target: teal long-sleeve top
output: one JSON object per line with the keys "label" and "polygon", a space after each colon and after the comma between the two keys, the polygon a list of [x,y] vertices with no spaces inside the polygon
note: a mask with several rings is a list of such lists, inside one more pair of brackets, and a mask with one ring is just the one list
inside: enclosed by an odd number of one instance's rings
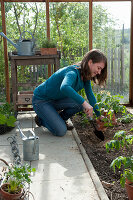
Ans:
{"label": "teal long-sleeve top", "polygon": [[78,70],[78,66],[74,65],[71,66],[65,67],[60,69],[57,71],[49,78],[44,82],[37,87],[34,91],[34,96],[39,99],[51,100],[57,100],[62,99],[67,97],[71,98],[77,102],[77,103],[81,104],[85,101],[83,97],[77,93],[79,91],[84,88],[88,100],[91,106],[93,107],[96,114],[98,117],[100,114],[101,113],[97,110],[99,106],[95,106],[96,102],[96,99],[93,93],[91,85],[91,81],[89,80],[85,82],[81,79],[80,72],[80,70]]}

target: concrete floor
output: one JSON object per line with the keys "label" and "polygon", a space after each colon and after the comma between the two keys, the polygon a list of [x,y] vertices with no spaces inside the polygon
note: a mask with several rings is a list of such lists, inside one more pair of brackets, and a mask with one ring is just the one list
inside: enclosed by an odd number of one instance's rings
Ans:
{"label": "concrete floor", "polygon": [[[33,119],[35,115],[34,112],[29,112],[25,113],[21,113],[18,115],[18,119],[21,125],[22,131],[26,134],[28,130],[33,130],[39,138],[39,160],[35,161],[30,161],[31,166],[36,168],[36,172],[32,176],[32,182],[30,185],[30,191],[34,196],[35,200],[108,200],[108,198],[93,167],[82,146],[75,129],[71,132],[72,131],[68,131],[64,137],[56,137],[51,134],[47,129],[40,127],[36,127]],[[11,151],[11,147],[7,138],[9,136],[15,135],[19,148],[21,159],[24,164],[22,151],[23,149],[22,141],[17,126],[12,131],[3,135],[0,135],[0,158],[5,159],[8,163],[13,162],[13,157]],[[30,195],[29,199],[31,200],[34,198]],[[0,162],[0,166],[4,165]],[[79,150],[79,146],[81,147]]]}

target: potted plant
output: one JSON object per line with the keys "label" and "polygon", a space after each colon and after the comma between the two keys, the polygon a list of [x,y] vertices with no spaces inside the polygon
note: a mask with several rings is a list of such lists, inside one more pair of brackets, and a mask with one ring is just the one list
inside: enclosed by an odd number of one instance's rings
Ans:
{"label": "potted plant", "polygon": [[12,105],[8,103],[6,103],[1,105],[0,106],[0,134],[2,134],[8,131],[9,131],[14,127],[15,127],[16,118],[15,117],[15,113]]}
{"label": "potted plant", "polygon": [[2,197],[6,200],[11,200],[18,199],[23,195],[24,191],[25,185],[31,183],[31,179],[30,178],[31,172],[35,172],[35,168],[31,169],[31,167],[27,164],[23,166],[20,165],[8,166],[8,171],[5,175],[5,179],[1,186],[1,193]]}
{"label": "potted plant", "polygon": [[48,39],[43,40],[41,45],[40,52],[41,50],[41,55],[52,55],[57,54],[57,43],[56,45],[55,41],[51,40],[47,38]]}
{"label": "potted plant", "polygon": [[[131,134],[127,134],[125,130],[124,132],[123,130],[115,133],[113,140],[109,141],[111,142],[106,143],[106,151],[109,152],[109,150],[117,149],[116,150],[122,149],[124,151],[126,148],[126,156],[120,156],[114,159],[111,164],[110,166],[113,168],[114,172],[116,171],[116,168],[121,169],[121,172],[120,183],[122,187],[126,186],[126,189],[128,194],[129,200],[133,200],[133,151],[132,147],[133,139],[133,135]],[[132,129],[129,131],[133,131],[133,127]]]}

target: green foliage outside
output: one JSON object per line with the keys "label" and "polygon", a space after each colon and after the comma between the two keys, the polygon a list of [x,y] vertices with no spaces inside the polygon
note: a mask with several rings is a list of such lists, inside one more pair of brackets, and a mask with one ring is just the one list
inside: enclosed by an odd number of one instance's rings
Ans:
{"label": "green foliage outside", "polygon": [[114,26],[116,23],[114,22],[109,14],[109,12],[108,14],[105,8],[104,8],[100,5],[96,5],[94,6],[93,19],[93,33],[95,37],[93,37],[93,48],[107,49],[108,46],[112,48],[115,47],[115,39],[114,41],[115,35],[115,31]]}
{"label": "green foliage outside", "polygon": [[51,27],[51,33],[53,38],[56,38],[59,48],[61,51],[62,55],[62,59],[66,60],[71,64],[80,60],[81,60],[82,56],[88,51],[88,30],[89,32],[88,26],[89,22],[88,21],[88,2],[87,4],[83,3],[53,3],[51,6],[50,12],[51,16],[51,22],[52,26]]}

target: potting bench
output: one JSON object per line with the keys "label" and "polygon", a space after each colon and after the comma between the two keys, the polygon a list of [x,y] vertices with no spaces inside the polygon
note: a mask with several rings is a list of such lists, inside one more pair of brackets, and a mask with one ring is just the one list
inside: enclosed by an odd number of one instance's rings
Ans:
{"label": "potting bench", "polygon": [[[10,52],[9,54],[9,58],[11,65],[11,77],[12,93],[12,97],[15,111],[22,110],[21,108],[18,108],[18,106],[23,105],[31,105],[32,103],[32,98],[33,92],[20,92],[18,95],[18,86],[19,84],[17,78],[17,67],[20,66],[37,65],[44,65],[53,64],[54,66],[54,72],[59,68],[60,64],[60,57],[61,59],[60,51],[58,51],[57,54],[53,55],[42,55],[38,53],[32,56],[19,56],[14,54]],[[33,84],[29,83],[26,83],[26,87],[31,86],[33,86]],[[34,87],[35,86],[38,85],[34,83]],[[25,108],[25,110],[30,110],[27,108]],[[22,83],[21,86],[23,86]]]}

